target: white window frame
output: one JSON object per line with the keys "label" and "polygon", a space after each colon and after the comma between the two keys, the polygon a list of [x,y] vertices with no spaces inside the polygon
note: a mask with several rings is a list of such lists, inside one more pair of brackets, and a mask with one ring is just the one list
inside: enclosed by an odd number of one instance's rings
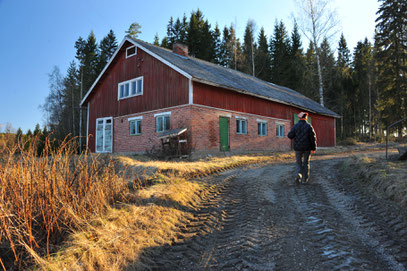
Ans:
{"label": "white window frame", "polygon": [[[169,127],[170,125],[169,129],[171,129],[171,122],[170,115],[171,117],[171,112],[163,112],[165,113],[160,113],[154,114],[154,116],[156,120],[156,129],[155,129],[157,133],[161,133],[168,130],[165,130],[165,127],[159,127],[164,129],[161,130],[161,128],[159,131],[158,127],[159,129],[158,120],[159,118],[168,117],[169,119]],[[163,125],[164,125],[165,121],[162,121]]]}
{"label": "white window frame", "polygon": [[[118,83],[118,100],[126,99],[129,98],[137,96],[143,95],[144,83],[144,77],[142,76],[135,78],[125,81]],[[121,86],[124,86],[125,89],[126,84],[129,84],[129,94],[130,95],[121,97],[120,94],[120,90]],[[132,94],[133,90],[133,82],[136,82],[136,89],[139,81],[141,81],[141,88],[140,92]],[[137,89],[135,90],[137,91]]]}
{"label": "white window frame", "polygon": [[[276,136],[279,137],[284,137],[285,135],[284,136],[285,132],[285,125],[280,123],[276,123]],[[283,132],[281,136],[281,128],[283,129],[282,133]]]}
{"label": "white window frame", "polygon": [[[141,135],[142,131],[141,124],[142,126],[142,121],[143,117],[141,116],[136,116],[138,117],[134,117],[128,118],[129,124],[129,135],[132,136]],[[132,122],[140,122],[140,131],[137,131],[137,125],[136,127],[136,131],[133,135],[131,132],[131,128]]]}
{"label": "white window frame", "polygon": [[[258,136],[267,136],[268,132],[267,129],[268,131],[267,125],[268,127],[268,122],[264,120],[257,119],[258,127]],[[264,129],[262,127],[260,134],[259,131],[259,125],[263,125],[265,126]]]}
{"label": "white window frame", "polygon": [[[246,118],[236,116],[236,134],[246,135],[247,133],[247,125],[248,123]],[[243,129],[243,125],[241,124],[245,123],[246,124],[245,127],[246,128],[244,132],[242,131]]]}
{"label": "white window frame", "polygon": [[[137,54],[137,48],[134,44],[133,46],[130,46],[126,48],[126,59],[133,56]],[[135,52],[133,54],[129,55],[128,52],[129,49],[133,49],[131,48],[135,48]]]}
{"label": "white window frame", "polygon": [[[95,152],[98,153],[112,153],[113,151],[113,117],[105,117],[103,118],[98,118],[96,119],[95,134]],[[105,144],[105,128],[107,120],[111,120],[111,132],[112,136],[111,141],[111,151],[106,151]],[[102,151],[98,151],[97,147],[98,145],[98,140],[97,129],[98,123],[101,119],[103,122],[103,137]]]}

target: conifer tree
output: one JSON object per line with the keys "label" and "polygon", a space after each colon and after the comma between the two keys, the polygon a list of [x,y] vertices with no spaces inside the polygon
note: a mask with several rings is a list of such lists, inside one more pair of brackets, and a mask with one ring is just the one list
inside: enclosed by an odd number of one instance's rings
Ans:
{"label": "conifer tree", "polygon": [[288,60],[289,58],[289,40],[287,32],[284,24],[282,21],[278,22],[276,21],[274,28],[273,36],[270,43],[271,43],[271,82],[279,85],[286,86],[288,85],[289,79],[288,68],[290,64]]}
{"label": "conifer tree", "polygon": [[223,60],[222,59],[222,46],[221,33],[217,23],[213,32],[213,39],[214,57],[214,63],[219,64],[221,64]]}
{"label": "conifer tree", "polygon": [[[41,131],[40,125],[37,123],[35,127],[34,132],[32,134],[34,137],[38,135]],[[27,133],[28,136],[29,132],[31,133],[31,130],[30,129]]]}
{"label": "conifer tree", "polygon": [[303,89],[303,85],[305,69],[305,62],[303,54],[302,46],[301,37],[299,33],[297,23],[295,23],[291,36],[289,50],[288,56],[289,54],[288,78],[287,87],[288,87],[297,91],[301,91]]}
{"label": "conifer tree", "polygon": [[[381,4],[377,13],[376,26],[375,47],[377,48],[376,57],[378,67],[377,86],[380,91],[379,109],[385,125],[389,125],[394,122],[407,116],[407,31],[406,27],[407,23],[407,1],[393,0],[379,0]],[[401,135],[401,126],[399,126],[399,135]]]}
{"label": "conifer tree", "polygon": [[17,130],[15,137],[15,144],[21,144],[23,137],[23,133],[21,128],[19,127]]}
{"label": "conifer tree", "polygon": [[318,79],[317,64],[315,52],[315,48],[312,42],[310,42],[304,59],[305,61],[305,66],[303,86],[301,92],[306,96],[316,101],[319,101],[318,86]]}
{"label": "conifer tree", "polygon": [[225,67],[231,68],[232,66],[232,56],[233,52],[231,50],[231,45],[230,47],[231,39],[231,35],[227,26],[225,26],[223,30],[222,39],[220,49],[220,60],[219,64]]}
{"label": "conifer tree", "polygon": [[320,56],[321,71],[322,75],[325,95],[325,106],[328,108],[335,108],[336,106],[335,90],[334,86],[335,78],[335,59],[334,54],[327,39],[328,38],[324,38],[319,48],[320,52],[319,54]]}
{"label": "conifer tree", "polygon": [[190,55],[201,59],[214,62],[215,60],[215,56],[214,39],[212,34],[211,27],[208,20],[204,20],[204,17],[201,11],[198,9],[197,11],[193,11],[191,14],[187,30],[188,34],[186,40],[188,47]]}
{"label": "conifer tree", "polygon": [[155,46],[159,46],[160,45],[159,42],[159,37],[157,32],[154,37],[154,39],[153,43]]}
{"label": "conifer tree", "polygon": [[373,48],[372,45],[366,37],[363,42],[359,41],[354,51],[353,64],[353,72],[352,77],[354,84],[354,102],[356,103],[354,107],[354,126],[359,136],[372,137],[372,111],[376,98],[373,91],[374,87]]}
{"label": "conifer tree", "polygon": [[79,136],[79,117],[80,115],[79,108],[81,100],[81,88],[80,75],[78,70],[74,61],[73,60],[68,68],[67,74],[64,80],[65,91],[64,106],[64,110],[65,126],[66,134],[70,133],[73,136]]}
{"label": "conifer tree", "polygon": [[108,34],[102,39],[99,45],[99,53],[98,66],[96,70],[96,74],[99,74],[103,69],[113,55],[116,50],[118,46],[116,37],[113,31],[111,29]]}
{"label": "conifer tree", "polygon": [[265,81],[270,81],[271,77],[271,61],[269,47],[263,26],[260,30],[258,37],[258,46],[255,58],[256,76],[257,77]]}
{"label": "conifer tree", "polygon": [[336,107],[331,109],[334,110],[342,116],[337,123],[337,134],[338,138],[343,139],[347,137],[352,135],[351,129],[345,129],[345,127],[351,127],[351,111],[354,105],[352,105],[353,99],[351,99],[353,92],[352,80],[351,76],[352,72],[350,56],[350,50],[348,49],[346,41],[344,36],[342,32],[339,42],[338,47],[338,54],[336,64],[336,74],[337,78],[335,86],[335,93]]}
{"label": "conifer tree", "polygon": [[161,45],[160,46],[164,48],[171,49],[173,48],[170,48],[169,42],[167,37],[164,37],[161,42]]}
{"label": "conifer tree", "polygon": [[248,20],[245,30],[244,37],[244,41],[242,51],[242,61],[243,59],[242,67],[242,71],[248,74],[255,76],[255,53],[257,49],[257,45],[255,44],[254,35],[255,28],[255,24],[253,20]]}

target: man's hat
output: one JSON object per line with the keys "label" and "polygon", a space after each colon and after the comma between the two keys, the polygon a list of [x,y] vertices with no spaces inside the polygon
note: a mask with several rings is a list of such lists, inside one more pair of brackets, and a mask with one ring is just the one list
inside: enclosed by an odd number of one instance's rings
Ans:
{"label": "man's hat", "polygon": [[308,113],[304,112],[300,112],[297,116],[300,118],[298,119],[303,119],[307,117],[308,115]]}

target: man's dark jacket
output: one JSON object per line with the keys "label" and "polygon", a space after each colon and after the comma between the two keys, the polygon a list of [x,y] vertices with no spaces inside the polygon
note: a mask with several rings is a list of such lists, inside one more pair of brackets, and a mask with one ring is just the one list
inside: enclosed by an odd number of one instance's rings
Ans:
{"label": "man's dark jacket", "polygon": [[309,151],[316,150],[316,137],[315,132],[313,128],[309,123],[304,120],[300,120],[299,122],[294,125],[288,134],[288,138],[293,139],[294,139],[294,150],[297,151]]}

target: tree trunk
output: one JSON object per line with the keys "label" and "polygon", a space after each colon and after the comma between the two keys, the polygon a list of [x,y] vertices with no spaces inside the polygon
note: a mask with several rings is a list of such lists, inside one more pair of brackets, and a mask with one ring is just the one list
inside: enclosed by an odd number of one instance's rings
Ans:
{"label": "tree trunk", "polygon": [[319,89],[320,103],[323,107],[324,106],[324,102],[323,85],[323,79],[322,75],[320,62],[319,55],[319,50],[317,44],[316,46],[316,54],[317,66],[319,82]]}

